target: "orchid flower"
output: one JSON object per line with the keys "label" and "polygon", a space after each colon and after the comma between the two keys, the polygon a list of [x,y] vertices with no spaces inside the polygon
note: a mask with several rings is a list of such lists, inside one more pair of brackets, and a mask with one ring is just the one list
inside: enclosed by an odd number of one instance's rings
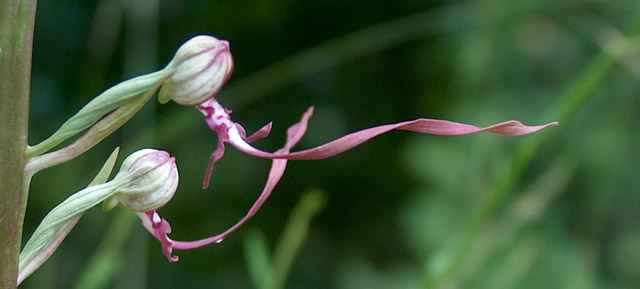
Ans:
{"label": "orchid flower", "polygon": [[[173,250],[184,250],[196,248],[219,242],[246,222],[255,214],[270,195],[284,173],[288,160],[315,160],[331,157],[351,149],[373,138],[392,130],[405,130],[428,134],[445,135],[463,135],[482,131],[511,136],[517,136],[529,134],[550,126],[558,125],[556,122],[537,126],[527,126],[513,120],[486,127],[480,127],[443,120],[421,118],[407,121],[377,126],[352,133],[320,146],[302,151],[290,152],[294,145],[298,143],[306,131],[308,122],[313,112],[313,107],[309,108],[303,115],[300,121],[288,129],[285,146],[274,152],[267,152],[250,145],[252,141],[268,136],[273,125],[269,123],[247,138],[245,129],[231,119],[231,111],[223,107],[214,96],[231,75],[233,63],[227,42],[211,38],[199,38],[214,42],[224,42],[224,45],[216,44],[207,45],[224,48],[216,51],[214,58],[200,57],[201,65],[192,62],[181,72],[192,77],[170,78],[164,83],[172,88],[180,87],[181,91],[173,89],[175,96],[167,89],[160,90],[163,101],[171,99],[182,104],[198,103],[194,106],[204,114],[205,121],[211,130],[217,134],[218,140],[217,147],[210,157],[202,188],[208,188],[214,164],[224,156],[226,142],[245,154],[263,158],[272,159],[272,166],[265,187],[257,200],[243,218],[221,234],[195,241],[178,241],[170,239],[168,235],[173,229],[165,219],[161,218],[155,210],[138,214],[144,226],[162,245],[165,256],[172,262],[178,261],[178,257],[172,255]],[[203,101],[203,88],[208,85],[217,89],[208,90],[207,98]],[[186,91],[196,91],[192,100]],[[178,71],[182,67],[178,63]]]}

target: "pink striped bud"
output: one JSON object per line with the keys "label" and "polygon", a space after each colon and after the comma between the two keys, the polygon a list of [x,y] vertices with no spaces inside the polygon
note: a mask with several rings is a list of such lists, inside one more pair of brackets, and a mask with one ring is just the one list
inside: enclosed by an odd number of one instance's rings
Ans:
{"label": "pink striped bud", "polygon": [[162,87],[159,94],[159,102],[164,103],[172,100],[181,105],[194,106],[199,104],[210,98],[214,97],[231,76],[233,69],[233,59],[230,51],[228,42],[209,36],[196,36],[185,43],[179,48],[169,67],[173,67],[176,71],[165,82]]}
{"label": "pink striped bud", "polygon": [[116,194],[104,204],[107,210],[120,203],[125,207],[137,212],[145,212],[157,209],[163,206],[172,198],[176,191],[179,179],[175,158],[171,157],[167,152],[153,149],[144,149],[134,153],[127,157],[123,163],[119,172],[113,180],[119,183]]}

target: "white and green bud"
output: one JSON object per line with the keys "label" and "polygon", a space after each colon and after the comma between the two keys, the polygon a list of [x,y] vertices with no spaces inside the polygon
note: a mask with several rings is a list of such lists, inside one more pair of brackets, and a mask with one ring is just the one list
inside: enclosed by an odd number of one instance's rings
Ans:
{"label": "white and green bud", "polygon": [[118,174],[110,181],[105,183],[110,173],[117,156],[117,149],[107,161],[92,184],[86,188],[72,195],[49,212],[44,218],[29,240],[20,254],[18,284],[31,274],[49,258],[68,234],[84,212],[104,201],[105,209],[111,209],[119,204],[135,212],[144,212],[153,211],[165,205],[173,196],[177,188],[179,178],[175,159],[166,152],[153,149],[143,149],[132,154],[125,159]]}
{"label": "white and green bud", "polygon": [[164,83],[159,94],[159,102],[164,103],[172,100],[181,105],[194,106],[199,104],[210,98],[215,96],[231,76],[233,69],[233,59],[230,51],[228,42],[211,36],[203,36],[194,37],[182,45],[178,50],[172,62],[168,65],[174,72]]}
{"label": "white and green bud", "polygon": [[113,181],[119,183],[116,194],[108,199],[104,205],[105,210],[109,210],[119,203],[123,206],[136,212],[145,212],[157,209],[165,205],[173,196],[177,188],[179,177],[176,164],[175,159],[166,152],[153,149],[144,149],[136,152],[127,157],[123,163],[119,172],[115,177]]}

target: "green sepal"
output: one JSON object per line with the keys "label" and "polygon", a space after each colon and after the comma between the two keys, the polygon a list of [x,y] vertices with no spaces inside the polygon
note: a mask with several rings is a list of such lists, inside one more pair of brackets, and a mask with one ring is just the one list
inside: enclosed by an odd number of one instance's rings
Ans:
{"label": "green sepal", "polygon": [[160,104],[164,104],[168,103],[171,99],[170,95],[166,92],[166,90],[163,85],[163,87],[160,89],[158,96],[158,101]]}
{"label": "green sepal", "polygon": [[[116,160],[119,149],[120,148],[116,148],[103,167],[98,174],[91,183],[90,186],[96,183],[102,183],[106,182],[112,170]],[[118,201],[115,196],[111,196],[106,199],[103,203],[103,211],[108,212],[110,211],[118,205]],[[108,164],[108,169],[107,167]]]}
{"label": "green sepal", "polygon": [[99,184],[106,183],[106,182],[111,174],[119,153],[119,147],[116,147],[105,162],[100,170],[88,186],[98,185]]}
{"label": "green sepal", "polygon": [[119,201],[116,196],[112,196],[108,198],[103,202],[102,208],[104,212],[108,212],[110,211],[119,205]]}

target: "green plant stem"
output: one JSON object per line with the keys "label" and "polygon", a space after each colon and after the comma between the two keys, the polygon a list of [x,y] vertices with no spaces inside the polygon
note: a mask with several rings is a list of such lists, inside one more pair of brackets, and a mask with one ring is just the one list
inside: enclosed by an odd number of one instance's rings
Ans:
{"label": "green plant stem", "polygon": [[46,152],[73,136],[92,126],[97,122],[105,115],[123,106],[137,101],[141,98],[148,97],[154,93],[170,75],[170,71],[167,68],[136,77],[122,82],[108,89],[96,97],[82,108],[80,111],[66,121],[53,135],[36,145],[27,147],[26,152],[27,157],[33,157],[38,156]]}
{"label": "green plant stem", "polygon": [[120,107],[99,121],[90,129],[86,133],[71,144],[62,149],[31,158],[25,167],[25,171],[34,174],[39,171],[68,161],[82,154],[103,140],[123,125],[135,115],[156,91],[162,83],[158,82],[155,86],[150,89],[137,99]]}
{"label": "green plant stem", "polygon": [[26,161],[24,155],[27,144],[28,113],[33,32],[36,5],[37,1],[3,0],[0,5],[0,164],[0,242],[2,249],[0,253],[0,287],[11,289],[17,287],[18,259],[20,248],[25,204],[27,200],[27,194],[23,190],[25,186],[23,169]]}

